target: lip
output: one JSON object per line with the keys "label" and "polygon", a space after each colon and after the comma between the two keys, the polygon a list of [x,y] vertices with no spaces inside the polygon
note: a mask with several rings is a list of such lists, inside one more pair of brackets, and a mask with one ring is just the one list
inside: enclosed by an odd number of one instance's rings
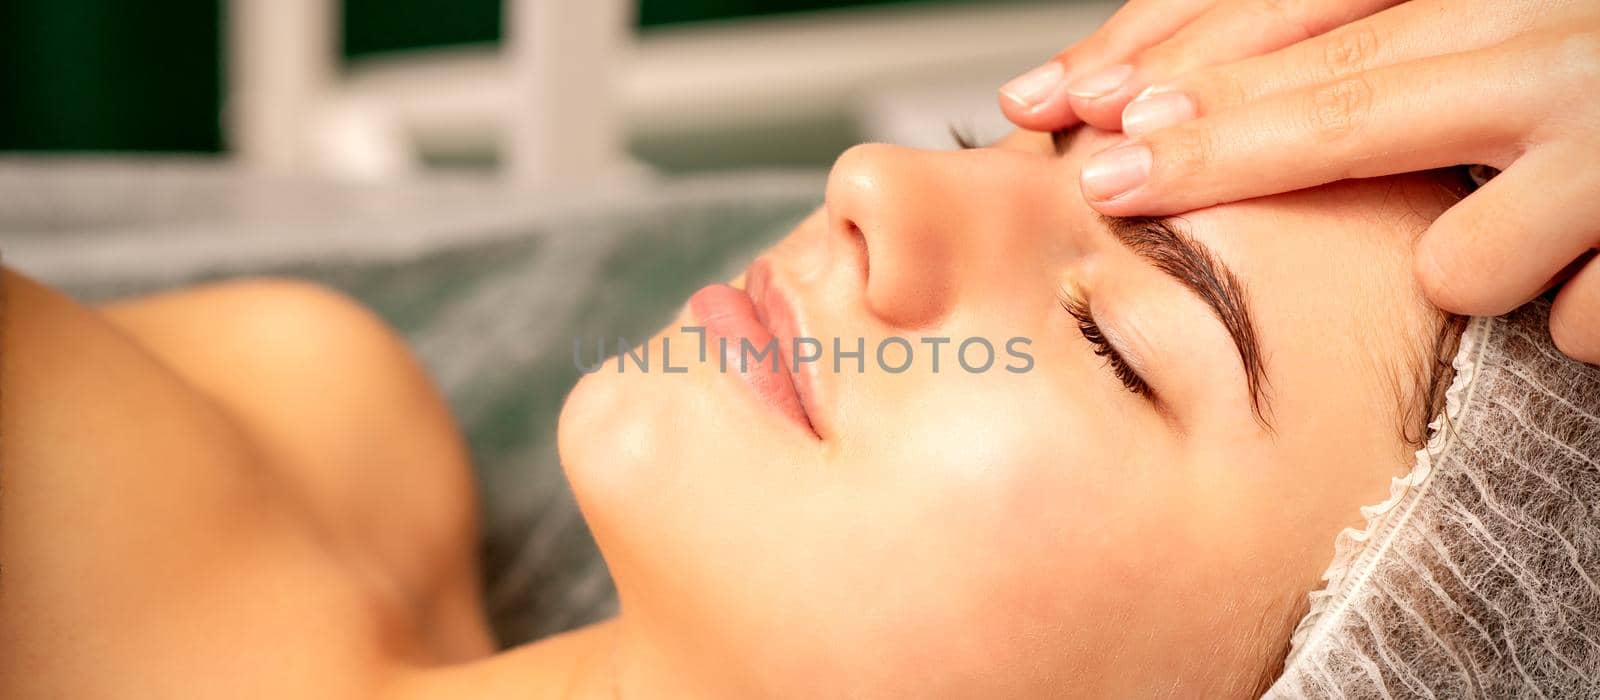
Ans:
{"label": "lip", "polygon": [[814,433],[820,437],[826,433],[825,417],[819,410],[818,396],[815,390],[816,363],[812,362],[796,367],[791,354],[795,349],[795,338],[803,336],[801,318],[782,286],[773,283],[772,265],[768,258],[759,258],[747,269],[745,280],[746,293],[752,298],[760,318],[778,339],[786,361],[785,366],[791,374],[791,380]]}
{"label": "lip", "polygon": [[[699,324],[706,329],[706,341],[713,348],[721,348],[722,356],[719,366],[738,377],[761,402],[800,426],[814,437],[818,437],[805,398],[809,391],[809,377],[803,372],[795,372],[790,358],[797,329],[792,309],[781,291],[771,285],[771,265],[762,258],[746,271],[744,291],[725,284],[712,284],[698,291],[689,298],[689,310]],[[777,353],[769,359],[757,361],[750,355],[745,355],[746,365],[742,370],[740,349],[743,340],[759,351],[775,340]],[[727,339],[726,347],[720,345],[720,339]]]}

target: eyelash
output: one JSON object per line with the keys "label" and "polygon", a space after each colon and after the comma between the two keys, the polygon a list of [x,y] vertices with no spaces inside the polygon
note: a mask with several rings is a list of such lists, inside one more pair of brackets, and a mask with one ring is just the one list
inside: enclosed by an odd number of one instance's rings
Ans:
{"label": "eyelash", "polygon": [[1152,398],[1153,393],[1147,382],[1140,377],[1109,342],[1094,319],[1087,305],[1074,297],[1061,293],[1058,297],[1064,310],[1074,319],[1081,334],[1093,347],[1094,354],[1105,359],[1114,376],[1131,392],[1147,399]]}
{"label": "eyelash", "polygon": [[[969,150],[988,147],[977,143],[971,125],[959,125],[951,122],[947,127],[950,136],[955,144],[962,150]],[[1064,151],[1067,140],[1070,136],[1072,129],[1056,130],[1050,134],[1053,146],[1058,154]]]}
{"label": "eyelash", "polygon": [[968,150],[980,148],[976,141],[971,125],[959,125],[953,122],[947,125],[949,134],[956,145],[962,150]]}

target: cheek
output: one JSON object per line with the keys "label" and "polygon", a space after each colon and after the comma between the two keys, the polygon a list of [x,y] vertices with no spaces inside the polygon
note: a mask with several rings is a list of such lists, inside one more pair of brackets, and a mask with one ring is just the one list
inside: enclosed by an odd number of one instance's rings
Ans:
{"label": "cheek", "polygon": [[1149,459],[1166,445],[1140,436],[1124,411],[1111,409],[1124,404],[1088,376],[1067,372],[1044,344],[1035,344],[1038,366],[1030,373],[1012,374],[999,370],[974,375],[957,369],[908,379],[906,375],[864,377],[856,388],[874,399],[875,410],[865,416],[846,447],[908,495],[930,490],[946,492],[953,503],[965,501],[993,510],[1000,521],[1037,514],[1050,517],[1096,509],[1122,490],[1127,473],[1150,473],[1150,468],[1129,469],[1125,462]]}
{"label": "cheek", "polygon": [[[1152,592],[1165,588],[1178,560],[1199,548],[1168,545],[1193,540],[1182,536],[1180,494],[1158,476],[1175,465],[1163,461],[1155,444],[1130,450],[1127,437],[1097,417],[1091,402],[1026,401],[1027,394],[998,391],[958,393],[960,404],[924,405],[903,423],[917,428],[899,431],[895,441],[876,446],[868,463],[851,467],[879,474],[862,488],[879,511],[871,526],[833,553],[882,576],[893,571],[893,595],[877,602],[891,628],[904,635],[876,648],[897,648],[926,664],[978,674],[984,669],[1057,658],[1055,673],[1096,671],[1088,666],[1068,670],[1069,659],[1104,659],[1121,639],[1122,625],[1140,613]],[[871,599],[871,589],[851,595],[855,600]]]}
{"label": "cheek", "polygon": [[1063,582],[1133,576],[1144,566],[1121,555],[1128,542],[1159,537],[1160,513],[1171,513],[1172,487],[1163,478],[1162,446],[1156,441],[1141,441],[1107,416],[1089,396],[1061,396],[1023,380],[976,376],[962,382],[987,382],[989,387],[955,387],[904,403],[907,411],[882,417],[882,422],[902,427],[870,445],[867,469],[881,474],[873,492],[881,503],[894,503],[907,527],[943,551],[939,565],[972,578],[967,589],[974,601],[988,607],[999,594],[1025,606],[1039,593],[1059,590]]}

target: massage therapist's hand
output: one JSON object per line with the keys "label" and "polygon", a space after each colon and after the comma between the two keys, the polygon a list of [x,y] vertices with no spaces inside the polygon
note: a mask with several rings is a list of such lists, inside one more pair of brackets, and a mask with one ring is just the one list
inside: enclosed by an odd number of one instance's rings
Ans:
{"label": "massage therapist's hand", "polygon": [[1131,140],[1097,155],[1083,167],[1082,188],[1091,205],[1110,216],[1167,214],[1334,181],[1469,163],[1487,164],[1505,171],[1441,216],[1417,243],[1416,271],[1427,296],[1447,311],[1479,315],[1504,314],[1564,279],[1552,310],[1551,331],[1558,347],[1579,360],[1600,364],[1600,206],[1600,0],[1248,0],[1246,0],[1133,0],[1095,34],[1001,89],[1001,107],[1019,127],[1047,131],[1082,122],[1127,132]]}

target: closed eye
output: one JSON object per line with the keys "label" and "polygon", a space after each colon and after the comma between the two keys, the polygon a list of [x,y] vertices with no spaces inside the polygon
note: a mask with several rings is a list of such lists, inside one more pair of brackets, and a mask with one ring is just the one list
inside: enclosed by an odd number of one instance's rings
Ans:
{"label": "closed eye", "polygon": [[1151,387],[1131,366],[1104,335],[1086,303],[1064,291],[1058,293],[1058,298],[1064,310],[1074,319],[1081,334],[1090,344],[1095,355],[1105,359],[1107,368],[1112,372],[1113,376],[1131,392],[1154,402],[1156,398]]}
{"label": "closed eye", "polygon": [[1210,307],[1214,315],[1227,331],[1238,353],[1249,395],[1252,411],[1261,427],[1271,431],[1270,408],[1266,396],[1267,379],[1261,350],[1244,287],[1222,259],[1197,240],[1182,231],[1174,218],[1135,218],[1101,217],[1102,224],[1125,246],[1161,272],[1184,286]]}

